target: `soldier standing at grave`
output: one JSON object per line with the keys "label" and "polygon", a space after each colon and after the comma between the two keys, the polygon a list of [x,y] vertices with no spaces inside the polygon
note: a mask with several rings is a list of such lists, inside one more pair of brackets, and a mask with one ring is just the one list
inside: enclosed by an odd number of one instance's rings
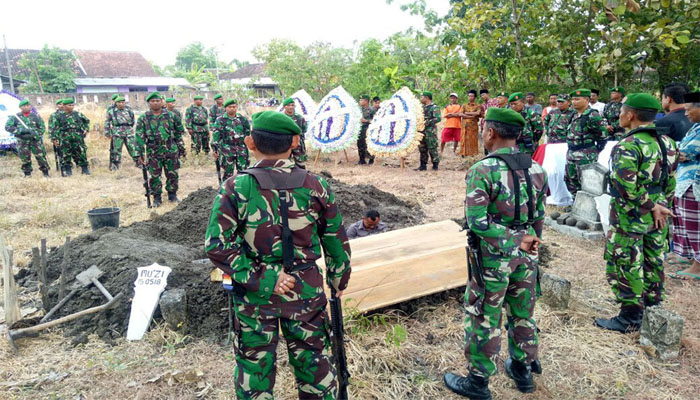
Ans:
{"label": "soldier standing at grave", "polygon": [[46,151],[43,142],[43,136],[46,130],[45,125],[40,116],[32,112],[31,105],[28,100],[22,100],[19,104],[21,111],[15,115],[9,117],[5,125],[5,130],[13,134],[18,140],[18,154],[21,161],[21,168],[24,173],[25,177],[31,176],[32,169],[31,156],[33,154],[41,171],[45,177],[49,177],[49,166],[46,157]]}
{"label": "soldier standing at grave", "polygon": [[212,128],[215,122],[217,118],[224,115],[226,113],[225,109],[223,96],[219,93],[214,96],[215,104],[210,108],[209,113],[209,124]]}
{"label": "soldier standing at grave", "polygon": [[620,140],[626,131],[622,126],[621,128],[619,120],[621,111],[623,97],[625,93],[624,87],[618,87],[611,88],[610,93],[610,102],[605,105],[603,112],[603,116],[608,135],[608,140]]}
{"label": "soldier standing at grave", "polygon": [[566,143],[570,121],[575,113],[575,111],[570,108],[569,96],[566,94],[560,94],[557,98],[557,108],[549,112],[544,119],[545,132],[547,137],[547,143]]}
{"label": "soldier standing at grave", "polygon": [[619,119],[621,127],[631,129],[612,150],[611,159],[610,191],[613,199],[610,204],[610,222],[605,253],[607,279],[617,300],[621,305],[619,315],[609,319],[596,318],[595,323],[599,327],[624,333],[639,330],[645,307],[649,307],[660,303],[664,296],[664,255],[668,250],[668,231],[667,220],[671,214],[675,188],[675,171],[678,161],[677,144],[653,125],[661,104],[654,96],[644,93],[632,93],[625,99]]}
{"label": "soldier standing at grave", "polygon": [[423,137],[419,145],[420,161],[420,166],[415,170],[420,171],[427,171],[427,165],[430,156],[432,163],[432,170],[438,170],[439,160],[438,149],[437,124],[441,119],[440,109],[432,101],[433,96],[430,91],[423,92],[420,100],[423,105],[424,121],[425,121],[423,133]]}
{"label": "soldier standing at grave", "polygon": [[283,109],[285,114],[294,120],[301,130],[300,139],[300,145],[292,151],[292,158],[298,163],[304,163],[307,159],[305,144],[305,134],[307,130],[307,122],[302,115],[295,113],[295,101],[291,98],[287,98],[282,102]]}
{"label": "soldier standing at grave", "polygon": [[185,115],[185,121],[186,128],[192,139],[191,148],[198,155],[202,149],[207,155],[210,151],[209,142],[209,133],[207,125],[208,119],[208,113],[206,108],[202,106],[203,96],[197,94],[194,98],[194,104],[187,108]]}
{"label": "soldier standing at grave", "polygon": [[465,355],[468,361],[469,376],[465,377],[450,373],[445,374],[444,381],[447,387],[455,393],[475,399],[491,399],[488,383],[489,377],[497,372],[496,362],[500,352],[502,307],[506,307],[509,352],[510,356],[505,363],[505,370],[521,392],[525,393],[534,391],[533,371],[540,374],[541,370],[538,360],[538,333],[533,315],[536,299],[538,267],[536,258],[544,221],[547,180],[546,172],[525,153],[520,153],[516,141],[526,123],[521,114],[509,109],[489,108],[486,115],[482,138],[489,155],[472,166],[467,173],[465,211],[469,242],[469,283],[465,294],[467,317],[465,324]]}
{"label": "soldier standing at grave", "polygon": [[150,174],[149,187],[154,199],[153,206],[158,207],[162,202],[162,186],[161,175],[164,171],[167,180],[166,187],[169,201],[175,202],[179,201],[176,195],[178,188],[178,170],[180,166],[180,156],[184,156],[185,150],[182,138],[184,130],[181,120],[176,118],[174,114],[164,109],[161,95],[156,91],[145,97],[150,109],[139,117],[136,126],[135,154],[140,165],[147,168]]}
{"label": "soldier standing at grave", "polygon": [[51,138],[56,146],[60,146],[63,160],[63,166],[66,176],[72,176],[72,160],[82,169],[82,174],[86,175],[90,175],[86,153],[87,148],[84,139],[89,129],[89,119],[81,113],[74,110],[74,98],[67,98],[63,100],[63,111],[57,114],[55,138]]}
{"label": "soldier standing at grave", "polygon": [[524,96],[522,92],[517,92],[510,95],[509,100],[509,107],[522,115],[526,122],[525,126],[521,134],[516,141],[519,147],[519,151],[522,153],[534,154],[544,130],[541,115],[537,113],[531,108],[525,108]]}
{"label": "soldier standing at grave", "polygon": [[235,171],[241,171],[247,168],[249,164],[248,156],[248,152],[244,142],[245,134],[243,125],[237,115],[237,105],[235,100],[231,99],[222,104],[226,112],[223,116],[218,117],[212,128],[212,148],[214,152],[214,157],[220,160],[220,165],[223,170],[222,182],[233,176]]}
{"label": "soldier standing at grave", "polygon": [[[264,111],[253,115],[253,130],[251,136],[245,138],[245,143],[259,161],[251,168],[234,176],[223,184],[213,206],[206,235],[205,248],[213,264],[232,277],[237,341],[234,341],[236,394],[239,399],[272,398],[277,366],[276,353],[280,329],[286,341],[300,399],[337,399],[337,386],[334,367],[329,354],[330,341],[324,281],[334,288],[340,298],[350,279],[350,248],[333,192],[325,179],[297,166],[290,158],[291,150],[299,144],[300,128],[292,119],[277,111]],[[323,248],[327,269],[325,278],[316,262],[322,255]]]}
{"label": "soldier standing at grave", "polygon": [[581,189],[580,174],[580,167],[597,162],[598,155],[605,145],[606,134],[602,119],[598,112],[589,106],[590,90],[586,89],[578,89],[570,94],[575,112],[571,118],[567,135],[567,141],[568,147],[565,174],[565,183],[569,192],[575,197],[576,192]]}
{"label": "soldier standing at grave", "polygon": [[359,160],[358,164],[363,165],[367,164],[366,158],[368,158],[371,166],[374,162],[374,156],[368,152],[366,140],[367,130],[377,110],[369,106],[369,95],[365,94],[360,97],[359,103],[361,107],[362,116],[361,121],[361,128],[357,142]]}
{"label": "soldier standing at grave", "polygon": [[105,132],[112,142],[110,159],[112,163],[111,169],[116,170],[120,168],[122,153],[122,147],[125,146],[129,155],[136,163],[136,158],[134,155],[134,143],[135,137],[133,133],[133,128],[135,124],[135,117],[134,113],[130,108],[126,108],[125,98],[121,97],[114,98],[115,104],[107,113],[107,119],[105,122]]}

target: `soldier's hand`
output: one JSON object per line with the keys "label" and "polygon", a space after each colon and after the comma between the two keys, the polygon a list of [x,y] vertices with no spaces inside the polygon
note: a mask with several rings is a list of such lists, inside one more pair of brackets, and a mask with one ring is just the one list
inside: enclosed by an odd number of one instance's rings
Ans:
{"label": "soldier's hand", "polygon": [[538,247],[541,241],[537,236],[531,235],[524,235],[521,243],[519,248],[523,251],[531,255],[538,255]]}
{"label": "soldier's hand", "polygon": [[662,229],[666,226],[668,217],[675,217],[671,210],[659,204],[657,204],[651,209],[656,229]]}
{"label": "soldier's hand", "polygon": [[680,162],[684,162],[688,160],[686,154],[682,152],[679,152],[679,156],[678,161]]}
{"label": "soldier's hand", "polygon": [[295,277],[292,276],[282,271],[279,276],[277,283],[275,284],[274,293],[280,295],[284,294],[289,291],[292,290],[295,285],[296,281]]}
{"label": "soldier's hand", "polygon": [[54,140],[56,139],[52,140],[52,144],[56,146],[59,146],[59,144],[58,140]]}
{"label": "soldier's hand", "polygon": [[213,155],[215,159],[218,159],[219,157],[219,155],[217,151],[213,151]]}
{"label": "soldier's hand", "polygon": [[342,294],[343,296],[344,291],[337,291],[336,294],[336,298],[341,298]]}
{"label": "soldier's hand", "polygon": [[607,132],[613,132],[613,127],[609,125],[605,128],[609,131]]}
{"label": "soldier's hand", "polygon": [[144,160],[142,156],[139,156],[137,159],[137,163],[142,166],[145,166]]}

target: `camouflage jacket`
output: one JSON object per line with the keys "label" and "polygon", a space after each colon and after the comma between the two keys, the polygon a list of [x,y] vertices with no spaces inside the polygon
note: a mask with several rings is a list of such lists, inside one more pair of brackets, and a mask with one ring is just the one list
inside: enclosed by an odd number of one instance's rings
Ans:
{"label": "camouflage jacket", "polygon": [[146,154],[150,157],[164,156],[167,158],[178,158],[178,154],[185,154],[184,145],[182,137],[184,133],[184,129],[181,120],[177,119],[173,113],[163,110],[161,114],[156,116],[149,110],[139,117],[136,125],[135,134],[135,143],[134,150],[135,156],[140,157]]}
{"label": "camouflage jacket", "polygon": [[52,140],[58,140],[59,136],[58,135],[58,114],[63,111],[56,110],[58,111],[53,112],[49,118],[48,125],[48,130],[49,138]]}
{"label": "camouflage jacket", "polygon": [[225,114],[225,115],[218,117],[212,126],[212,140],[211,145],[214,150],[217,151],[235,148],[240,148],[245,147],[243,140],[246,135],[244,131],[243,126],[240,120],[237,116],[232,118]]}
{"label": "camouflage jacket", "polygon": [[80,112],[74,111],[70,113],[59,112],[56,117],[56,134],[59,140],[63,139],[69,136],[78,135],[83,137],[89,130],[89,119]]}
{"label": "camouflage jacket", "polygon": [[[528,224],[528,194],[523,171],[517,172],[520,182],[516,186],[520,192],[519,196],[520,218],[515,221],[515,199],[511,172],[504,161],[494,158],[484,158],[471,166],[466,175],[466,190],[465,211],[466,221],[469,229],[482,239],[482,249],[487,254],[497,257],[508,257],[523,256],[519,248],[524,234],[541,235],[545,213],[545,201],[547,189],[547,175],[540,165],[534,162],[529,170],[532,183],[534,218],[531,225],[525,230],[517,229],[517,225]],[[518,150],[511,147],[497,149],[494,154],[517,154]]]}
{"label": "camouflage jacket", "polygon": [[523,108],[520,112],[526,122],[521,134],[516,141],[516,143],[519,147],[519,152],[526,152],[532,154],[535,150],[544,130],[541,116],[531,109]]}
{"label": "camouflage jacket", "polygon": [[621,115],[622,102],[615,102],[611,101],[605,105],[603,115],[605,126],[612,126],[613,130],[612,132],[605,131],[606,135],[607,135],[609,140],[618,140],[625,135],[625,129],[620,126],[619,121],[620,113]]}
{"label": "camouflage jacket", "polygon": [[115,136],[124,137],[128,136],[132,134],[132,129],[135,124],[135,116],[133,111],[129,108],[125,108],[121,110],[116,107],[114,107],[108,110],[104,126],[105,130],[105,135],[109,137]]}
{"label": "camouflage jacket", "polygon": [[243,127],[243,132],[244,132],[246,136],[251,134],[251,127],[249,122],[247,118],[243,115],[239,113],[237,113],[237,117],[241,123]]}
{"label": "camouflage jacket", "polygon": [[581,115],[574,110],[569,126],[566,140],[568,145],[567,160],[571,161],[596,159],[606,139],[607,133],[601,117],[597,111],[589,107]]}
{"label": "camouflage jacket", "polygon": [[[283,268],[282,261],[282,229],[278,190],[261,190],[254,177],[247,174],[238,174],[224,183],[214,202],[205,241],[205,250],[213,264],[232,277],[234,283],[245,289],[244,301],[253,304],[281,303],[315,298],[323,293],[323,274],[318,266],[298,273],[298,282],[292,290],[284,295],[273,294],[274,287]],[[350,248],[340,213],[335,202],[335,197],[327,181],[322,177],[308,173],[302,188],[290,190],[292,202],[289,208],[289,225],[293,233],[295,264],[314,262],[325,254],[326,281],[338,290],[345,290],[350,277]],[[290,174],[295,164],[291,159],[279,160],[261,160],[251,168],[265,168],[280,174]]]}
{"label": "camouflage jacket", "polygon": [[178,109],[174,108],[172,109],[174,110],[170,111],[175,117],[177,119],[182,122],[182,115],[181,113]]}
{"label": "camouflage jacket", "polygon": [[369,122],[366,122],[362,123],[362,125],[361,129],[365,132],[371,122],[376,112],[376,111],[373,107],[369,106],[366,107],[362,107],[361,110],[362,114],[362,118]]}
{"label": "camouflage jacket", "polygon": [[210,108],[209,113],[209,123],[211,127],[215,122],[216,122],[217,118],[226,114],[224,106],[220,107],[216,104],[215,104]]}
{"label": "camouflage jacket", "polygon": [[[296,113],[294,115],[289,118],[292,118],[302,131],[303,132],[301,134],[303,138],[307,130],[307,122],[305,118],[301,115]],[[363,115],[364,117],[364,113],[363,111]]]}
{"label": "camouflage jacket", "polygon": [[440,110],[436,104],[432,103],[428,105],[423,105],[424,118],[425,124],[424,133],[432,134],[436,134],[437,124],[441,119],[441,114]]}
{"label": "camouflage jacket", "polygon": [[548,143],[566,143],[569,124],[574,114],[576,114],[575,110],[569,109],[563,112],[559,109],[555,109],[548,113],[544,121],[546,135]]}
{"label": "camouflage jacket", "polygon": [[[44,122],[40,116],[33,112],[26,117],[20,112],[15,115],[9,117],[5,125],[5,130],[11,133],[20,140],[37,140],[41,141],[46,130]],[[21,129],[28,129],[32,131],[31,136],[18,137],[21,133]]]}
{"label": "camouflage jacket", "polygon": [[192,105],[186,109],[185,118],[185,126],[188,131],[190,130],[194,132],[204,132],[208,131],[207,122],[208,124],[208,113],[207,109],[203,106],[198,106]]}
{"label": "camouflage jacket", "polygon": [[656,128],[652,125],[638,128],[628,133],[612,150],[610,162],[611,171],[610,176],[610,189],[611,195],[614,199],[610,204],[610,225],[616,229],[629,233],[641,235],[654,230],[654,223],[651,211],[655,204],[660,204],[670,208],[672,206],[676,182],[674,173],[678,164],[678,155],[676,142],[664,134],[658,137],[663,142],[666,150],[667,164],[665,174],[662,167],[663,158],[659,142]]}

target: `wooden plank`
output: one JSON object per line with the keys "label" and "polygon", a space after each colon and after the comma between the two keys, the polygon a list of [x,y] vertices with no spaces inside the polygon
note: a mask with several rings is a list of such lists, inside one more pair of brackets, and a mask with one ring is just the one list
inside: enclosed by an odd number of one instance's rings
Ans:
{"label": "wooden plank", "polygon": [[7,248],[5,240],[1,235],[0,238],[0,258],[2,259],[3,267],[3,294],[5,317],[5,322],[9,330],[14,324],[14,323],[21,319],[21,314],[17,298],[17,290],[12,269],[12,249]]}

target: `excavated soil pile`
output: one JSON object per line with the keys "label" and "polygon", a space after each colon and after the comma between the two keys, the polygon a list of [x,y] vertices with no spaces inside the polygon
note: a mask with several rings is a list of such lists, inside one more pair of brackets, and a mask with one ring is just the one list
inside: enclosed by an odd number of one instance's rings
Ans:
{"label": "excavated soil pile", "polygon": [[[166,289],[185,288],[187,295],[188,334],[199,337],[222,338],[226,333],[226,298],[219,283],[209,282],[210,265],[194,264],[193,260],[205,258],[203,247],[206,226],[216,190],[209,187],[192,193],[173,210],[149,221],[139,222],[123,228],[105,228],[81,236],[73,240],[70,246],[70,262],[67,269],[67,281],[69,285],[75,284],[74,276],[93,265],[97,265],[105,274],[99,279],[113,296],[122,291],[125,297],[116,307],[104,313],[84,317],[65,325],[67,335],[79,338],[94,332],[107,341],[124,336],[127,329],[137,267],[147,266],[155,262],[172,268]],[[347,225],[361,218],[367,208],[376,208],[393,229],[421,223],[424,215],[419,206],[409,203],[369,185],[348,185],[332,179],[332,186],[336,193],[338,205]],[[56,318],[104,303],[106,298],[92,285],[82,289],[55,314]],[[57,283],[64,254],[63,246],[49,253],[49,280]],[[57,284],[52,284],[49,293],[52,307],[59,301]],[[35,276],[27,276],[19,280],[20,284],[36,281]],[[153,320],[161,320],[157,309]]]}

